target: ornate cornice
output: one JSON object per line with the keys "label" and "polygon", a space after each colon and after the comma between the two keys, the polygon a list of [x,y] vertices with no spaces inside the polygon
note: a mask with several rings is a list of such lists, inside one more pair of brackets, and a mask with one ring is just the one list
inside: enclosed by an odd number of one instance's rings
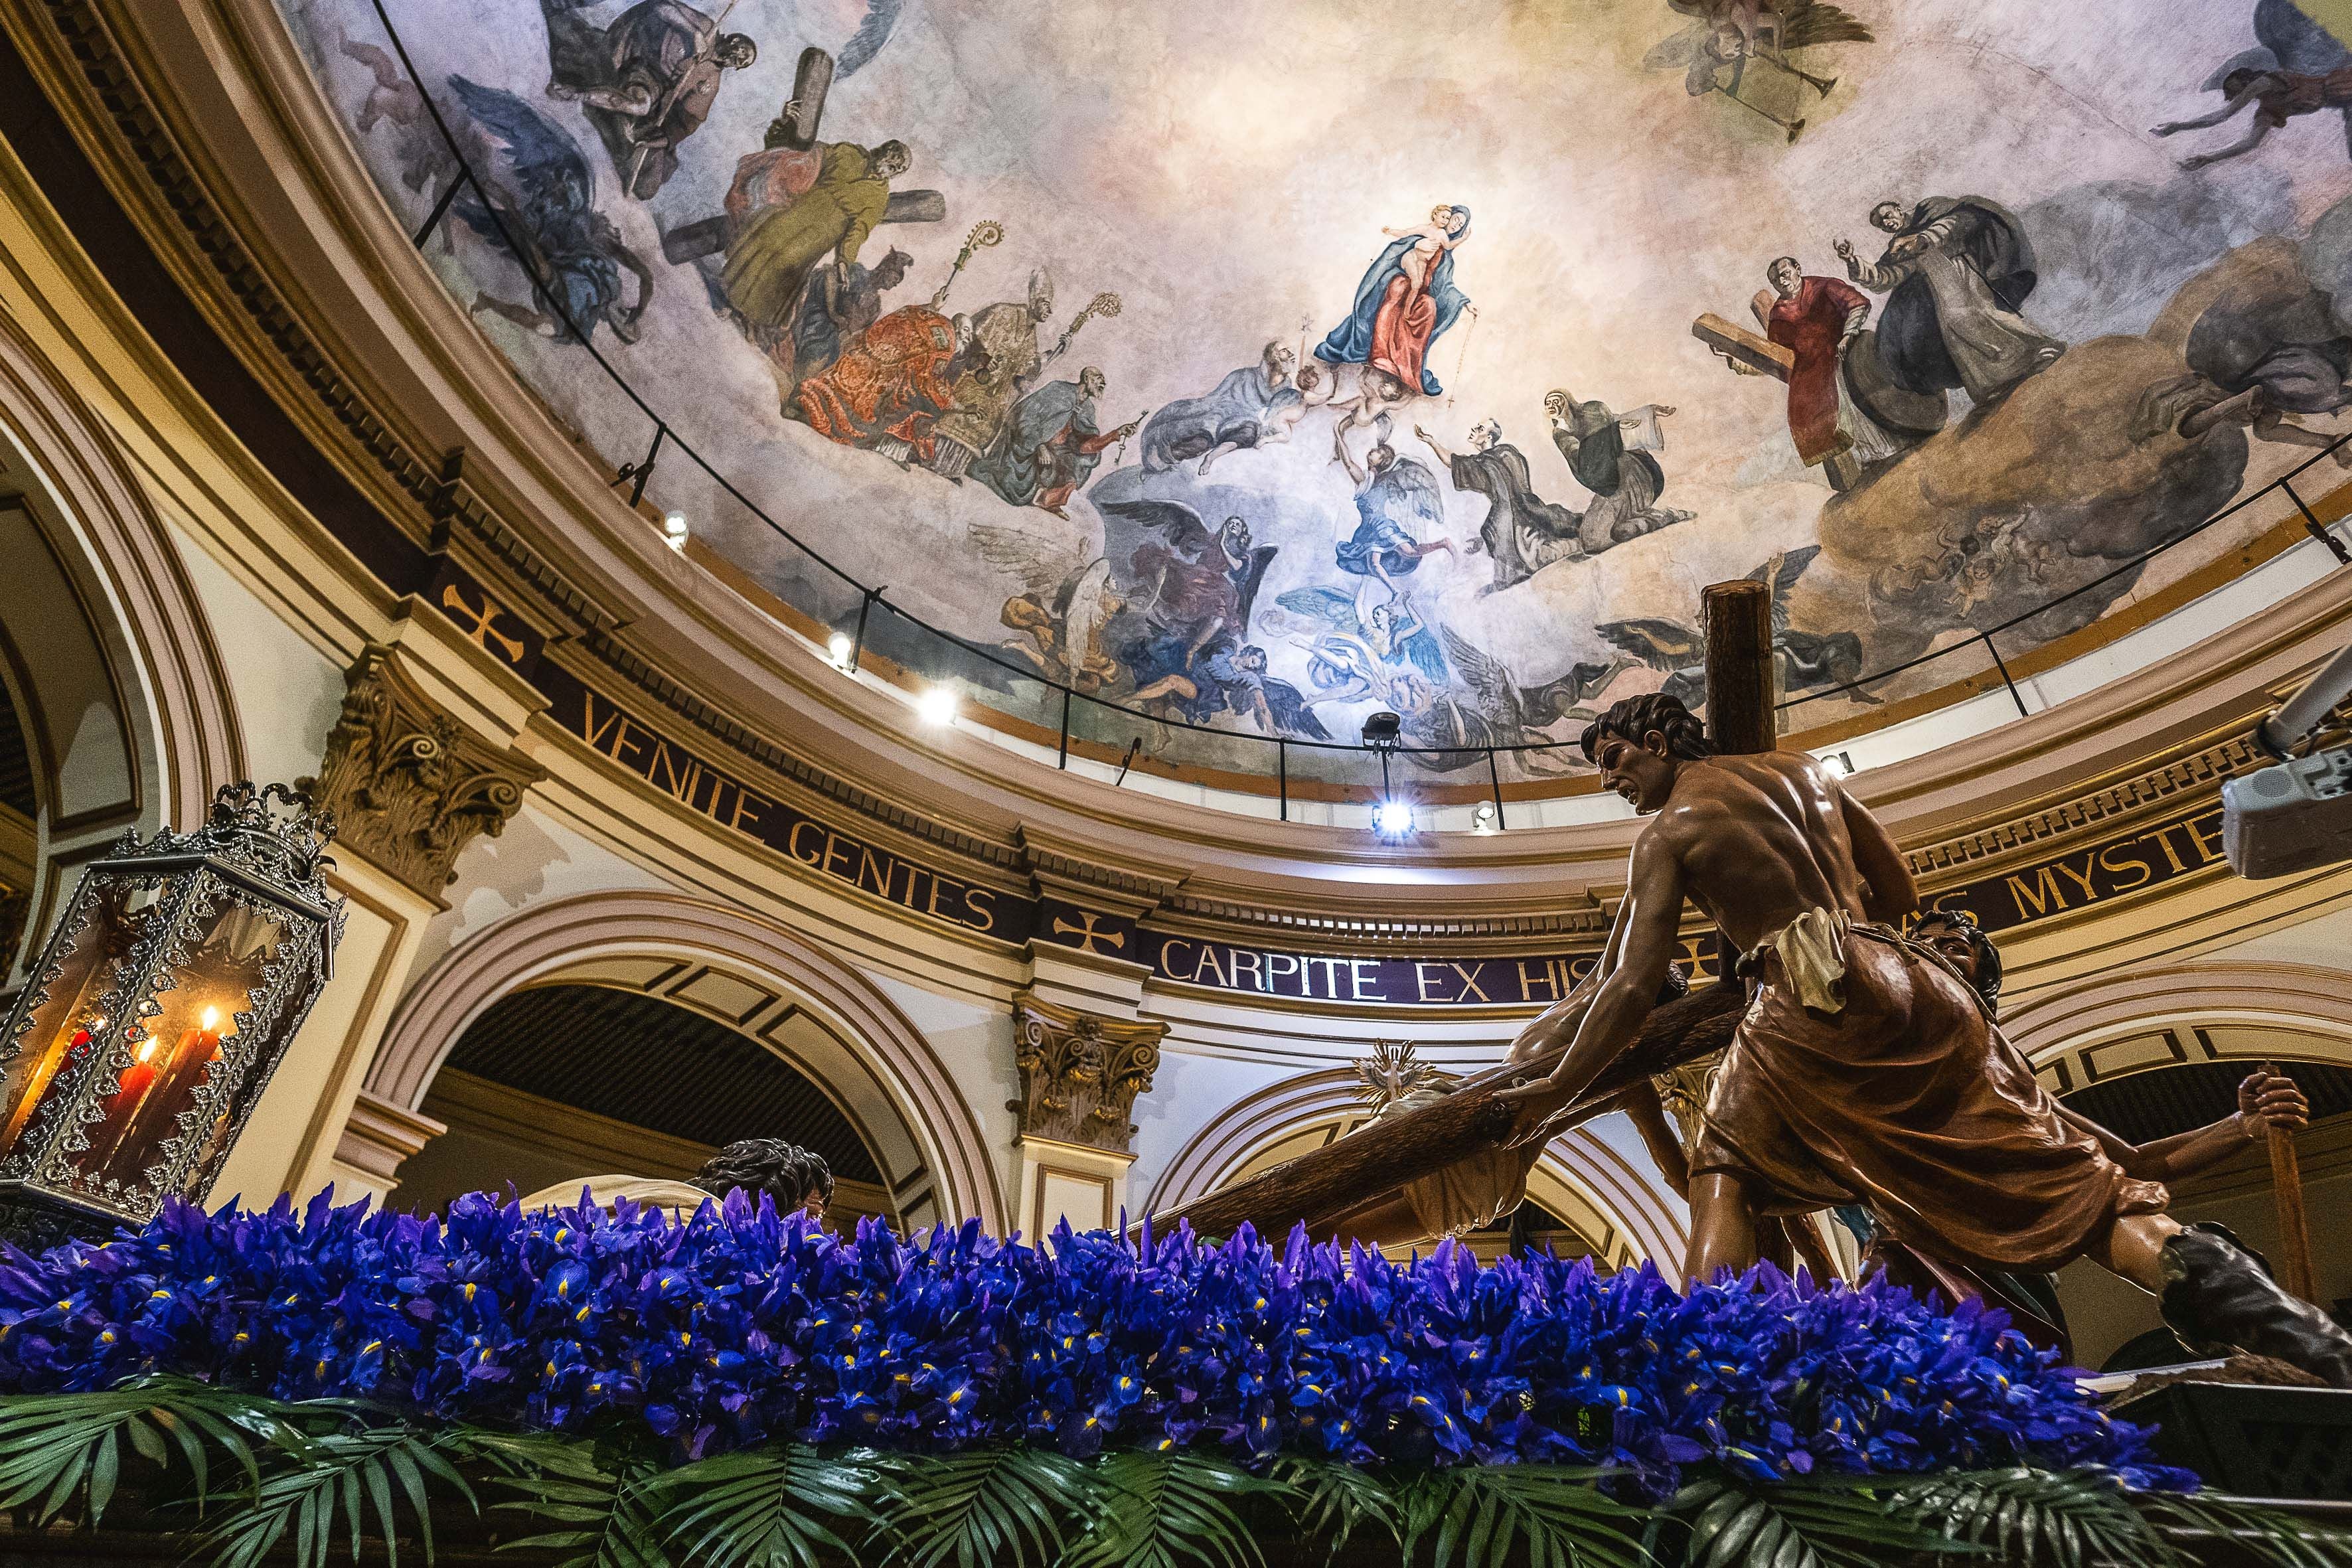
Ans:
{"label": "ornate cornice", "polygon": [[[659,666],[660,637],[631,630],[572,578],[595,560],[567,555],[572,576],[532,546],[562,547],[525,505],[502,513],[504,471],[402,435],[402,404],[364,392],[334,363],[336,335],[322,306],[298,321],[300,273],[287,260],[276,274],[299,287],[279,292],[222,211],[238,213],[244,170],[228,157],[201,164],[214,145],[202,125],[165,119],[142,82],[174,79],[142,46],[145,28],[129,0],[0,0],[24,35],[45,33],[26,53],[107,182],[214,330],[340,471],[383,510],[412,546],[446,552],[517,595],[520,617],[547,630],[554,659],[599,689],[643,692],[660,716],[709,736],[765,776],[907,839],[967,860],[998,884],[1021,879],[1095,902],[1154,900],[1153,924],[1318,951],[1487,950],[1598,938],[1607,918],[1583,884],[1608,889],[1615,851],[1591,854],[1559,832],[1529,837],[1565,868],[1534,874],[1535,855],[1448,858],[1426,900],[1404,887],[1335,880],[1317,889],[1234,859],[1189,875],[1163,875],[1149,858],[1187,844],[1210,863],[1225,850],[1225,825],[1186,828],[1142,811],[1138,830],[1097,871],[1039,858],[1027,836],[996,825],[1032,806],[1053,816],[1045,785],[991,817],[958,814],[945,790],[927,788],[894,753],[906,785],[900,800],[802,757],[732,716]],[[2247,762],[2242,744],[2219,742],[2116,778],[1955,830],[1953,812],[1937,820],[1942,836],[1910,851],[1914,866],[1931,886],[1980,874],[2203,791]],[[1235,818],[1233,841],[1265,860],[1361,858],[1332,833],[1273,845]],[[1989,795],[2015,800],[2017,763],[1998,746],[1985,772]],[[252,26],[275,25],[253,0],[214,0],[205,15],[253,16]],[[2109,716],[2136,725],[2172,696],[2151,686],[2144,706]],[[1092,828],[1121,829],[1103,806],[1081,803]],[[268,68],[230,86],[284,88]],[[593,516],[562,515],[562,524],[598,528],[612,506]],[[531,476],[565,479],[566,453]],[[788,738],[824,755],[822,739],[795,729]],[[1402,918],[1356,918],[1350,906],[1398,911]],[[356,376],[367,374],[366,348],[347,354]],[[886,768],[870,775],[885,790],[898,782]],[[278,233],[264,223],[253,230],[265,247]],[[384,257],[395,282],[405,258]]]}
{"label": "ornate cornice", "polygon": [[936,816],[905,807],[787,751],[663,673],[656,666],[604,632],[581,637],[580,645],[594,655],[604,670],[619,675],[635,689],[656,700],[667,711],[782,780],[917,841],[933,846],[1004,871],[1021,870],[1021,853],[1014,841],[984,838]]}
{"label": "ornate cornice", "polygon": [[302,784],[335,816],[340,847],[360,853],[417,893],[435,900],[456,877],[454,864],[461,850],[478,835],[497,837],[521,805],[525,791],[546,776],[544,770],[467,731],[436,705],[394,649],[374,644],[347,672],[347,691],[340,716],[328,737],[320,775]]}
{"label": "ornate cornice", "polygon": [[1939,885],[1999,868],[2003,862],[2041,855],[2102,830],[2152,816],[2189,799],[2217,796],[2222,780],[2265,760],[2242,731],[2191,747],[2181,753],[2072,794],[2053,804],[2014,815],[1971,831],[1912,847],[1906,851],[1914,873],[1927,885]]}
{"label": "ornate cornice", "polygon": [[1129,1152],[1136,1128],[1129,1119],[1136,1098],[1150,1089],[1168,1024],[1114,1018],[1046,1002],[1025,989],[1014,996],[1015,1055],[1023,1098],[1007,1104],[1018,1116],[1022,1135],[1122,1153]]}
{"label": "ornate cornice", "polygon": [[[905,834],[1006,870],[1015,867],[1016,851],[883,798],[785,751],[692,694],[614,636],[622,619],[547,560],[465,479],[463,452],[424,454],[375,413],[366,394],[340,372],[222,216],[89,0],[42,0],[41,7],[100,109],[103,126],[183,231],[176,249],[180,280],[202,310],[209,303],[200,273],[187,264],[190,250],[208,266],[236,310],[206,309],[206,317],[247,365],[277,384],[280,398],[397,528],[428,550],[460,550],[467,563],[523,602],[508,605],[542,631],[570,636],[600,667],[748,758],[800,785]],[[151,240],[166,238],[167,228],[145,224]]]}
{"label": "ornate cornice", "polygon": [[1168,904],[1189,873],[1181,867],[1139,868],[1134,864],[1118,866],[1088,847],[1064,841],[1025,824],[1015,834],[1023,862],[1038,895],[1114,911],[1139,921]]}

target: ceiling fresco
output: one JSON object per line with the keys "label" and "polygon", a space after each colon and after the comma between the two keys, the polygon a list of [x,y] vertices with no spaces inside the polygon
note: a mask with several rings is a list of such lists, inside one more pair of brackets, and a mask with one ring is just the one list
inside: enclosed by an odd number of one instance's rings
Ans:
{"label": "ceiling fresco", "polygon": [[[1272,736],[1354,742],[1368,713],[1393,709],[1412,746],[1569,741],[1598,706],[1658,686],[1700,700],[1699,587],[1748,574],[1773,584],[1782,680],[1811,721],[1852,717],[1980,668],[1976,649],[1850,692],[1833,689],[2079,593],[2004,634],[2014,657],[2212,561],[2274,518],[2249,512],[2137,569],[2115,570],[2312,455],[2352,401],[2352,53],[2286,0],[1474,0],[1436,7],[1335,0],[951,4],[938,0],[384,0],[383,8],[472,171],[423,253],[551,414],[613,466],[643,457],[656,414],[743,499],[672,453],[647,492],[751,580],[828,623],[855,617],[858,595],[744,506],[746,500],[887,602],[1048,680],[1229,740],[1148,726],[1147,745],[1234,769],[1273,771]],[[447,195],[458,167],[370,0],[280,0],[290,26],[386,200],[413,229]],[[929,641],[884,611],[868,640],[919,669],[969,678],[971,699],[1054,723],[1058,695]],[[1574,750],[1507,756],[1506,778],[1580,770]],[[1078,732],[1123,739],[1137,724],[1078,704]]]}

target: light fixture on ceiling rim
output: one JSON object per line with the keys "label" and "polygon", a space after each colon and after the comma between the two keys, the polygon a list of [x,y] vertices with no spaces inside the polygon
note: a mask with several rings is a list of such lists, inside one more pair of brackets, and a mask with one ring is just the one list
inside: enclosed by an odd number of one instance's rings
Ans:
{"label": "light fixture on ceiling rim", "polygon": [[672,510],[666,514],[664,521],[664,532],[667,542],[673,551],[683,552],[688,535],[688,528],[686,516],[681,510]]}
{"label": "light fixture on ceiling rim", "polygon": [[1493,801],[1479,801],[1475,807],[1473,814],[1473,832],[1480,836],[1493,836],[1500,831],[1497,810]]}
{"label": "light fixture on ceiling rim", "polygon": [[1382,779],[1381,795],[1371,810],[1372,823],[1376,832],[1384,839],[1400,839],[1412,834],[1414,828],[1413,813],[1410,803],[1395,795],[1391,784],[1390,753],[1400,745],[1402,717],[1393,711],[1382,710],[1371,714],[1362,722],[1361,736],[1363,744],[1376,752],[1381,758]]}
{"label": "light fixture on ceiling rim", "polygon": [[835,631],[831,634],[827,643],[828,662],[844,674],[856,674],[857,647],[855,640],[846,632]]}
{"label": "light fixture on ceiling rim", "polygon": [[934,685],[924,690],[916,700],[918,716],[925,724],[936,727],[944,727],[952,723],[956,716],[958,705],[957,694],[952,688],[943,685]]}

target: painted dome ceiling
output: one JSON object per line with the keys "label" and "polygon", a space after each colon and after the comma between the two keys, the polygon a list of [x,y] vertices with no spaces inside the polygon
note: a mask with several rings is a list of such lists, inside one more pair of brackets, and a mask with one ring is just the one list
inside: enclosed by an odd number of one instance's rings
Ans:
{"label": "painted dome ceiling", "polygon": [[[2140,566],[2131,563],[2315,455],[2352,398],[2352,53],[2285,0],[1497,0],[1415,8],[1350,0],[976,5],[913,0],[383,0],[406,62],[369,0],[283,0],[287,19],[390,205],[418,228],[469,167],[424,255],[554,416],[616,468],[670,428],[647,499],[816,634],[856,620],[860,584],[885,587],[868,649],[1051,731],[1063,687],[1166,721],[1150,744],[1240,773],[1274,771],[1273,736],[1355,742],[1367,714],[1402,713],[1407,745],[1478,747],[1572,740],[1588,712],[1661,685],[1699,701],[1698,590],[1745,574],[1773,584],[1786,693],[1816,696],[1793,727],[1863,718],[1982,668],[1986,627],[2014,658],[2206,568],[2293,510],[2254,506]],[[1129,714],[1079,700],[1074,727],[1114,742],[1138,731]],[[1572,750],[1506,755],[1506,778],[1580,769]],[[1954,657],[1852,685],[1946,646]]]}

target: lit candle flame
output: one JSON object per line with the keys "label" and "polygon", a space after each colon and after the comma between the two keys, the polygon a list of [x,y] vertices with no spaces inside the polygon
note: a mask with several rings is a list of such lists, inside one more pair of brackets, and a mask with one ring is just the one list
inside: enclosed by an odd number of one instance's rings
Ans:
{"label": "lit candle flame", "polygon": [[206,1033],[216,1033],[219,1021],[219,1010],[215,1007],[206,1007],[202,1016],[202,1030]]}
{"label": "lit candle flame", "polygon": [[151,1060],[157,1045],[156,1039],[151,1036],[140,1047],[136,1054],[136,1060],[141,1063],[145,1063]]}

